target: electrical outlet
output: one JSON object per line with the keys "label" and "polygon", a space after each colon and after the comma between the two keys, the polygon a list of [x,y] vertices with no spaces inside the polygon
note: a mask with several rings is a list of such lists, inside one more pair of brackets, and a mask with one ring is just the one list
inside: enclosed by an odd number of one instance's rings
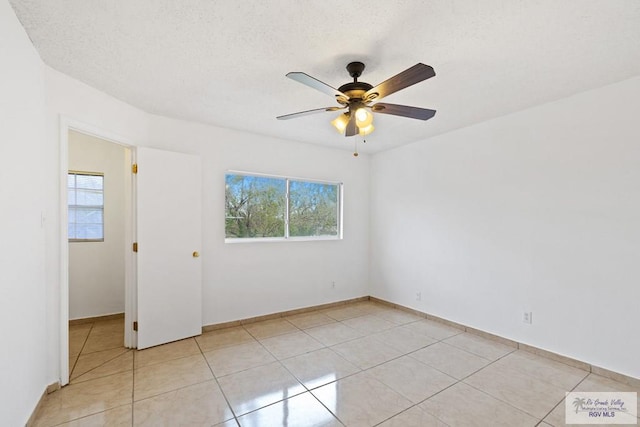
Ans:
{"label": "electrical outlet", "polygon": [[532,312],[524,312],[523,315],[523,322],[528,324],[532,324]]}
{"label": "electrical outlet", "polygon": [[416,299],[417,301],[421,301],[421,292],[417,292],[416,295]]}

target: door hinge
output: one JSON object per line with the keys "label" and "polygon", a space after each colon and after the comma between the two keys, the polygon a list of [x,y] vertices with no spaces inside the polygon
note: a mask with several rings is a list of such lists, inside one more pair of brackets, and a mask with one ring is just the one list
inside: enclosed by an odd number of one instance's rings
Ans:
{"label": "door hinge", "polygon": [[138,244],[139,243],[135,242],[133,244],[133,252],[136,252],[137,254],[138,250]]}
{"label": "door hinge", "polygon": [[133,331],[138,331],[138,323],[139,322],[135,321],[133,323]]}
{"label": "door hinge", "polygon": [[135,162],[133,165],[132,163],[132,172],[133,174],[137,174],[138,172],[138,166]]}

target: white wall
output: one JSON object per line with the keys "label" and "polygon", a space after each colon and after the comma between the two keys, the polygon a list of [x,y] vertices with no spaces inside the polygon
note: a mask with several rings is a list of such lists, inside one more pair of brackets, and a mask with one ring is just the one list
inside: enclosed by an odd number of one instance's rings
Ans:
{"label": "white wall", "polygon": [[43,67],[41,61],[7,1],[0,1],[0,222],[0,336],[2,340],[0,347],[0,365],[2,369],[2,386],[0,390],[0,419],[3,425],[24,425],[48,383],[46,366],[47,332],[46,326],[47,314],[44,251],[45,227],[49,227],[48,220],[41,221],[47,215],[44,193],[44,164],[52,159],[45,159],[43,77]]}
{"label": "white wall", "polygon": [[[372,295],[486,331],[572,357],[631,376],[640,377],[640,221],[640,128],[637,115],[640,110],[640,77],[615,84],[379,154],[372,159]],[[523,311],[533,311],[533,325],[522,323]],[[422,292],[422,301],[416,301],[416,292]]]}
{"label": "white wall", "polygon": [[[282,141],[258,135],[184,122],[155,116],[150,118],[149,137],[155,147],[202,155],[203,171],[203,321],[205,325],[320,304],[368,295],[369,157],[364,155],[354,158],[350,152],[323,148],[318,146]],[[344,182],[344,239],[340,241],[234,243],[224,244],[224,175],[227,170],[248,171],[323,180]],[[336,281],[336,289],[331,288],[332,281]]]}
{"label": "white wall", "polygon": [[128,156],[123,146],[70,130],[69,135],[69,170],[104,173],[104,242],[69,242],[69,319],[76,319],[124,312],[125,274],[125,172],[130,173],[125,166]]}
{"label": "white wall", "polygon": [[[49,159],[57,158],[59,154],[59,119],[61,115],[120,136],[119,140],[138,146],[145,146],[200,155],[203,162],[203,319],[204,325],[368,295],[369,158],[366,154],[354,159],[350,152],[278,140],[262,136],[176,120],[147,114],[45,66],[47,111],[47,137],[50,148]],[[224,174],[228,169],[242,170],[344,182],[345,200],[345,239],[337,241],[224,244]],[[58,296],[59,236],[56,232],[48,236],[47,247],[51,253],[46,260],[51,266],[50,279],[56,282],[48,300],[52,312],[51,333],[55,333],[59,324]],[[59,221],[58,187],[60,171],[57,163],[50,161],[51,177],[47,199],[56,213],[50,222],[56,225]],[[50,372],[57,374],[57,366],[60,350],[56,342],[50,342]],[[331,289],[332,281],[336,281],[336,290]]]}

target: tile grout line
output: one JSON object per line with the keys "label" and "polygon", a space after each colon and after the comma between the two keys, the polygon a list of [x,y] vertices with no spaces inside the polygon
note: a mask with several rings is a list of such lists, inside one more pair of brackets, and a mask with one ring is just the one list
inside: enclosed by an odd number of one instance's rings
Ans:
{"label": "tile grout line", "polygon": [[[310,389],[296,375],[292,373],[282,361],[290,359],[317,351],[324,349],[328,350],[347,361],[347,362],[351,363],[342,356],[338,354],[328,346],[322,342],[306,332],[306,330],[300,329],[304,334],[321,344],[324,347],[297,355],[292,356],[288,358],[280,360],[281,364],[287,372],[291,375],[298,380],[298,381],[316,401],[320,403],[338,422],[344,426],[347,425],[317,397],[312,391],[329,384],[336,382],[341,379],[354,375],[358,372],[346,376],[336,380]],[[354,364],[351,364],[354,366],[362,371],[359,367]]]}
{"label": "tile grout line", "polygon": [[[421,404],[456,385],[462,383],[477,390],[486,395],[497,400],[502,402],[511,407],[521,412],[524,412],[514,407],[506,402],[504,402],[481,390],[479,390],[472,386],[466,383],[463,383],[463,381],[473,375],[490,366],[499,360],[513,353],[513,351],[506,354],[484,366],[469,374],[461,379],[453,377],[452,378],[456,379],[456,382],[446,387],[414,405],[417,406]],[[439,421],[443,423],[449,425],[434,414],[428,413]],[[427,364],[427,366],[432,366]],[[513,350],[516,351],[517,349]]]}
{"label": "tile grout line", "polygon": [[[363,369],[356,365],[353,365],[360,369],[360,373],[369,371],[377,367],[401,358],[406,356],[410,357],[420,363],[431,368],[440,372],[449,377],[453,378],[456,382],[423,400],[415,404],[408,399],[412,404],[412,405],[398,413],[394,414],[390,417],[386,418],[376,425],[380,425],[388,420],[397,416],[415,407],[434,396],[443,391],[462,381],[446,373],[411,356],[411,354],[433,345],[437,343],[440,343],[447,339],[466,332],[461,330],[459,333],[440,339],[424,334],[414,331],[413,332],[419,335],[435,340],[434,342],[415,350],[408,352],[404,353],[399,356],[380,363],[365,369]],[[403,397],[406,398],[406,397],[386,384],[379,380],[376,380],[386,387]],[[397,324],[393,327],[400,327],[423,320],[429,320],[427,319],[419,319],[414,321],[403,324]],[[371,337],[375,334],[386,331],[394,329],[392,328],[376,332],[373,332],[360,338]],[[339,356],[343,358],[345,357],[336,352],[331,347],[327,347]],[[463,349],[459,349],[475,356],[480,357],[480,356]],[[355,373],[344,377],[339,380],[344,379],[357,374]],[[444,424],[447,425],[445,422],[436,417],[433,417]],[[359,338],[355,338],[354,340],[345,341],[345,343],[353,341]],[[487,365],[477,370],[484,369]],[[452,347],[458,348],[452,345],[446,344]],[[492,363],[491,361],[482,357],[484,359]],[[344,343],[339,343],[334,345],[339,345]],[[474,371],[471,375],[478,371]],[[348,325],[343,325],[348,327]],[[345,360],[349,360],[345,358]],[[333,382],[337,382],[337,380]]]}
{"label": "tile grout line", "polygon": [[[451,387],[462,381],[443,371],[411,356],[411,354],[419,351],[438,343],[443,343],[444,340],[450,338],[450,337],[439,339],[422,334],[419,334],[435,340],[436,341],[413,351],[405,353],[403,355],[371,367],[362,372],[365,372],[392,361],[407,356],[414,360],[439,372],[455,380],[455,382],[448,386],[415,404],[414,402],[407,398],[412,404],[411,406],[383,420],[375,426],[377,426],[403,413],[408,411],[433,397]],[[448,426],[450,426],[439,418],[431,414],[427,413],[435,418],[440,422]],[[380,382],[384,385],[395,392],[406,398],[406,397],[384,383]],[[487,365],[477,370],[484,369]],[[469,375],[473,375],[476,371]],[[464,331],[460,332],[464,334]],[[454,336],[460,334],[455,334]]]}
{"label": "tile grout line", "polygon": [[94,326],[94,322],[92,322],[88,332],[84,340],[81,348],[80,351],[74,361],[73,367],[70,369],[69,376],[69,382],[70,384],[71,377],[79,359],[82,354],[83,356],[83,351],[85,347],[92,330]]}
{"label": "tile grout line", "polygon": [[[266,351],[279,363],[281,367],[299,383],[306,391],[290,396],[285,399],[279,400],[263,407],[259,408],[242,415],[244,416],[248,414],[278,403],[283,402],[288,399],[308,393],[322,405],[329,413],[333,415],[335,419],[343,425],[345,425],[338,417],[317,398],[305,384],[286,367],[282,361],[287,359],[279,359],[258,339],[249,331],[245,329],[263,348]],[[324,346],[323,348],[330,348],[326,346],[326,345],[305,332],[305,331],[292,324],[291,322],[287,321],[291,325],[298,329],[298,331],[302,332],[314,339]],[[291,358],[299,356],[304,354],[308,354],[310,352],[306,352],[299,355],[295,355],[290,357]],[[281,334],[279,335],[275,335],[276,336],[287,335],[285,334]],[[264,339],[272,338],[273,337],[268,337]]]}
{"label": "tile grout line", "polygon": [[[365,373],[377,367],[401,358],[407,356],[411,357],[410,354],[418,351],[428,347],[439,342],[441,342],[447,339],[465,332],[466,331],[460,331],[460,333],[442,339],[438,339],[430,336],[413,331],[415,333],[422,336],[432,339],[436,340],[434,342],[415,350],[408,352],[402,352],[403,354],[375,365],[368,368],[364,369],[345,358],[344,356],[334,350],[332,347],[357,340],[359,339],[371,337],[375,340],[374,335],[383,332],[391,330],[395,328],[405,326],[409,324],[423,320],[425,319],[419,319],[409,322],[402,324],[397,324],[393,322],[394,326],[390,328],[379,331],[371,332],[361,331],[348,325],[344,324],[344,320],[350,320],[358,317],[362,317],[366,315],[374,315],[373,313],[365,314],[364,315],[342,320],[335,320],[343,325],[360,333],[366,333],[363,336],[342,342],[334,344],[333,346],[325,346],[325,348],[331,351],[338,356],[355,366],[359,371],[352,374],[347,375],[334,381],[319,386],[312,389],[308,389],[303,383],[303,385],[321,404],[341,422],[339,418],[316,397],[311,391],[322,387],[345,379],[360,373]],[[424,401],[432,397],[436,394],[430,396],[422,401],[415,404],[408,399],[411,403],[413,404],[404,410],[399,412],[375,425],[378,425],[418,405]],[[412,357],[412,359],[429,367],[439,371],[457,381],[459,381],[450,375],[443,372],[431,366]],[[376,379],[379,382],[384,386],[403,397],[406,398],[406,397],[386,384]],[[474,355],[474,354],[462,349],[461,350]],[[309,333],[308,335],[314,338]],[[383,342],[377,341],[383,344]],[[393,348],[388,346],[386,347]],[[477,355],[475,356],[482,357]]]}
{"label": "tile grout line", "polygon": [[[563,398],[542,418],[538,424],[538,425],[543,422],[550,415],[566,398],[567,397]],[[587,371],[587,375],[586,375],[570,390],[572,391],[574,390],[582,383],[588,378],[591,373]]]}
{"label": "tile grout line", "polygon": [[[204,359],[222,395],[233,416],[233,418],[238,426],[240,425],[238,418],[225,392],[220,384],[218,379],[213,370],[200,345],[198,341],[193,337],[194,341],[199,349],[201,355]],[[222,422],[224,423],[230,421],[230,419]]]}
{"label": "tile grout line", "polygon": [[[510,407],[519,411],[535,419],[538,419],[538,416],[537,416],[517,407],[510,403],[479,388],[478,388],[471,384],[464,382],[466,379],[492,365],[505,357],[518,351],[516,348],[515,350],[499,358],[482,368],[463,378],[460,382],[462,382],[466,385],[503,403]],[[539,419],[536,425],[540,424],[549,413],[557,406],[561,403],[563,399],[561,399],[559,403],[555,405],[550,412],[546,414],[543,418]],[[585,379],[583,378],[578,384],[582,382]]]}
{"label": "tile grout line", "polygon": [[[123,347],[125,351],[109,359],[81,374],[77,376],[74,380],[76,380],[89,373],[126,354],[133,350]],[[113,375],[124,372],[124,371],[120,372],[116,372],[111,374],[105,375],[103,377],[91,378],[96,379],[105,377]],[[73,383],[76,384],[84,382],[92,380],[91,379]],[[105,351],[114,350],[114,349],[105,350]],[[70,379],[70,385],[71,383],[71,377]],[[93,354],[92,352],[88,354]],[[75,365],[74,368],[75,370]]]}

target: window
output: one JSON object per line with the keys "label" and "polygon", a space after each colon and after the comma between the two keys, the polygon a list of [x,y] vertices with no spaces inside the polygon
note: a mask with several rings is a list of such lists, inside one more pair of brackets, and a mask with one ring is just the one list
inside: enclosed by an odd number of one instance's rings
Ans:
{"label": "window", "polygon": [[70,241],[104,241],[104,178],[103,174],[82,172],[69,172],[68,177],[68,237]]}
{"label": "window", "polygon": [[337,183],[307,181],[277,177],[230,173],[225,176],[225,233],[227,239],[265,239],[336,238],[341,238],[340,216],[341,184]]}

